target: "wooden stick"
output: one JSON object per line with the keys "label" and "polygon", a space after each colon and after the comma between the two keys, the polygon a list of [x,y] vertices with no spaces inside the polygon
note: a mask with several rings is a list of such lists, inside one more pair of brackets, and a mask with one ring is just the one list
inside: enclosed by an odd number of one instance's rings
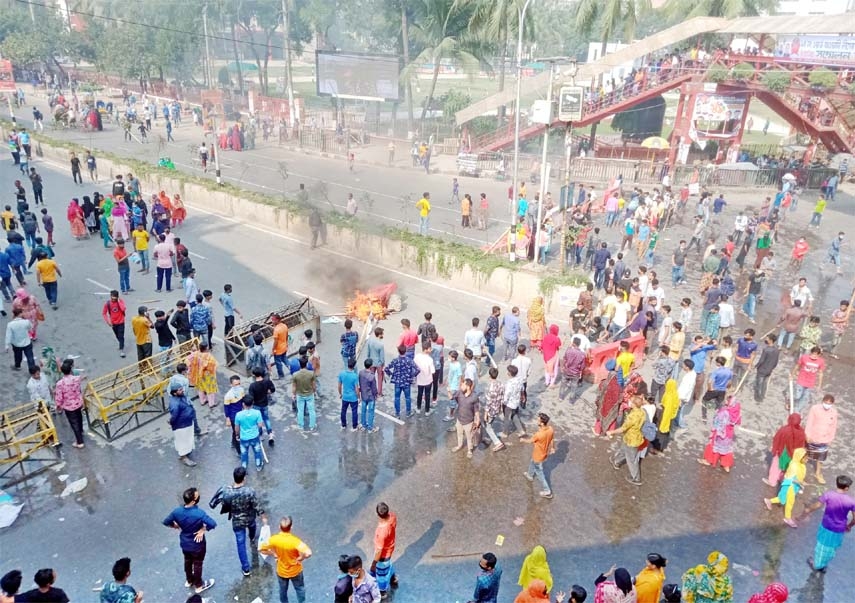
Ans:
{"label": "wooden stick", "polygon": [[511,229],[510,227],[504,231],[484,252],[484,256],[490,253],[494,250],[501,240],[507,236]]}
{"label": "wooden stick", "polygon": [[794,410],[794,387],[793,382],[792,375],[788,375],[789,387],[789,399],[790,403],[789,408],[790,414],[793,414]]}
{"label": "wooden stick", "polygon": [[752,367],[749,365],[739,382],[736,388],[732,394],[736,395],[742,386],[746,379]]}
{"label": "wooden stick", "polygon": [[430,557],[436,559],[453,558],[472,556],[481,555],[483,554],[482,550],[477,552],[458,553],[452,554],[434,554]]}
{"label": "wooden stick", "polygon": [[260,438],[259,440],[259,444],[265,463],[265,464],[269,464],[269,460],[265,449],[261,440]]}

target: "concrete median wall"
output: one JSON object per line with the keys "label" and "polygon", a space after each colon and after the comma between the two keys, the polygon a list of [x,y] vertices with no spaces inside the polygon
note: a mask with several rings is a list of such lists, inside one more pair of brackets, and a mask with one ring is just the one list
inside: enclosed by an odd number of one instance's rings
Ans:
{"label": "concrete median wall", "polygon": [[[327,249],[386,267],[391,268],[446,286],[464,290],[485,297],[485,305],[494,300],[526,308],[539,291],[539,275],[525,269],[513,270],[498,267],[489,275],[478,273],[466,264],[451,262],[446,258],[439,258],[437,253],[425,252],[405,242],[341,225],[328,225]],[[147,195],[163,190],[171,195],[178,191],[188,205],[261,227],[307,243],[311,236],[306,216],[291,213],[284,209],[265,204],[227,192],[219,191],[158,172],[134,175],[140,179],[142,189]],[[68,165],[70,149],[35,140],[37,153],[46,159],[64,165]],[[99,171],[102,177],[113,179],[116,174],[135,173],[133,168],[105,157],[98,157]],[[554,315],[566,314],[563,309],[558,309],[557,294],[545,301]],[[85,147],[75,149],[79,156],[85,153]]]}

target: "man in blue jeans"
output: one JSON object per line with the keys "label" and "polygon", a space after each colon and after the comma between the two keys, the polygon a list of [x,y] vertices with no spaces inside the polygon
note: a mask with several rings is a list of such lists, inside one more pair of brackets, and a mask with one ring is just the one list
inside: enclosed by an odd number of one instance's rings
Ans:
{"label": "man in blue jeans", "polygon": [[312,432],[317,432],[315,405],[316,379],[315,373],[309,366],[308,357],[301,354],[297,360],[299,369],[292,374],[292,394],[297,406],[297,423],[300,430],[304,429],[304,415],[308,409],[309,421],[308,429]]}
{"label": "man in blue jeans", "polygon": [[357,409],[359,398],[359,377],[355,369],[356,365],[355,357],[347,360],[347,369],[340,372],[338,376],[338,389],[341,400],[341,430],[344,431],[347,427],[347,413],[349,408],[352,415],[352,431],[358,431]]}
{"label": "man in blue jeans", "polygon": [[411,408],[411,387],[419,370],[412,359],[407,356],[407,348],[403,345],[399,345],[397,349],[399,356],[390,362],[385,369],[385,373],[390,376],[390,381],[394,386],[394,394],[395,416],[399,419],[400,411],[400,400],[402,392],[405,398],[407,417],[414,415]]}
{"label": "man in blue jeans", "polygon": [[262,524],[267,525],[268,520],[257,494],[253,488],[245,484],[246,476],[246,469],[242,466],[233,469],[233,485],[220,488],[209,503],[212,509],[221,503],[223,504],[222,513],[227,512],[232,522],[232,527],[235,535],[237,550],[243,574],[246,578],[251,575],[251,567],[246,548],[247,532],[252,547],[256,541],[257,518],[261,518]]}
{"label": "man in blue jeans", "polygon": [[377,380],[372,359],[368,358],[364,362],[364,369],[359,372],[359,393],[361,400],[361,412],[360,429],[367,432],[372,433],[380,430],[374,427],[375,403],[377,396]]}
{"label": "man in blue jeans", "polygon": [[248,466],[249,450],[252,449],[257,471],[261,471],[263,467],[263,459],[260,450],[260,434],[264,425],[261,413],[253,407],[253,399],[248,394],[242,401],[243,409],[236,414],[234,422],[234,428],[240,444],[241,463],[244,468]]}

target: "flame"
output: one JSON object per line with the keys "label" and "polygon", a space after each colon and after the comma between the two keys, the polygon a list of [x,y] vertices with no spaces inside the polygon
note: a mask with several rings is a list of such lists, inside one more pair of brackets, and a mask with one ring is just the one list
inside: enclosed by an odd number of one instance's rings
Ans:
{"label": "flame", "polygon": [[348,317],[352,317],[364,322],[372,315],[376,319],[385,319],[390,312],[387,306],[390,294],[394,292],[395,288],[395,284],[391,284],[373,288],[366,293],[356,290],[354,298],[347,303],[345,312]]}

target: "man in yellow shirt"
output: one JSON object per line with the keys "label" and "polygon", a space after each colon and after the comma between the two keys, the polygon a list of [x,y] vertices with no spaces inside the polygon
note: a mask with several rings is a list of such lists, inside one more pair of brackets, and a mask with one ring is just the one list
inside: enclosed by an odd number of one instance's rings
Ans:
{"label": "man in yellow shirt", "polygon": [[416,203],[416,207],[419,211],[420,220],[419,225],[419,234],[423,236],[427,236],[429,228],[429,215],[431,210],[430,197],[430,193],[425,192],[420,200]]}
{"label": "man in yellow shirt", "polygon": [[608,437],[618,433],[623,433],[622,444],[611,461],[613,466],[617,471],[625,462],[629,470],[628,482],[637,486],[642,485],[640,475],[639,456],[640,452],[639,448],[645,440],[641,430],[647,416],[645,411],[641,407],[647,391],[645,382],[640,382],[635,393],[630,398],[631,409],[620,428],[607,431]]}
{"label": "man in yellow shirt", "polygon": [[152,344],[151,331],[153,324],[148,315],[148,309],[145,305],[138,308],[138,315],[132,318],[132,329],[136,339],[137,355],[138,361],[142,361],[152,356]]}
{"label": "man in yellow shirt", "polygon": [[58,286],[58,279],[62,274],[55,260],[48,258],[46,252],[43,251],[38,253],[38,260],[36,264],[37,280],[38,284],[44,287],[46,296],[52,308],[57,310]]}
{"label": "man in yellow shirt", "polygon": [[291,533],[292,519],[289,515],[280,520],[280,532],[271,536],[267,543],[260,544],[258,549],[261,553],[274,555],[277,559],[276,571],[278,579],[280,601],[287,601],[287,594],[289,583],[293,585],[299,603],[305,603],[306,599],[302,562],[312,556],[312,551],[304,542]]}
{"label": "man in yellow shirt", "polygon": [[272,313],[269,318],[274,327],[273,330],[273,338],[272,353],[277,372],[277,379],[281,380],[285,378],[284,367],[288,365],[287,357],[289,330],[287,326],[280,315]]}
{"label": "man in yellow shirt", "polygon": [[149,234],[145,229],[144,224],[138,224],[136,229],[131,234],[134,244],[134,248],[140,259],[141,267],[139,271],[145,274],[149,273],[149,254],[148,250],[149,244]]}
{"label": "man in yellow shirt", "polygon": [[629,376],[635,361],[634,354],[630,351],[630,347],[628,342],[624,340],[620,342],[619,346],[620,350],[616,358],[616,364],[622,371],[622,376],[623,380],[627,380]]}

